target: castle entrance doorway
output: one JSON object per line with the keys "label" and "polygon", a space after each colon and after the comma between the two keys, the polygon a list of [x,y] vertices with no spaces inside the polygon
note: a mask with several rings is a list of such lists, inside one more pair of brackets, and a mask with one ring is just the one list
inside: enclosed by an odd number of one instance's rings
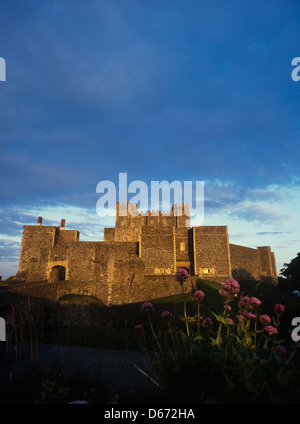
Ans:
{"label": "castle entrance doorway", "polygon": [[186,262],[177,261],[176,264],[177,269],[183,268],[184,269],[190,274],[190,263]]}
{"label": "castle entrance doorway", "polygon": [[59,281],[63,281],[65,280],[66,272],[66,268],[63,266],[53,266],[51,270],[51,281],[54,282]]}

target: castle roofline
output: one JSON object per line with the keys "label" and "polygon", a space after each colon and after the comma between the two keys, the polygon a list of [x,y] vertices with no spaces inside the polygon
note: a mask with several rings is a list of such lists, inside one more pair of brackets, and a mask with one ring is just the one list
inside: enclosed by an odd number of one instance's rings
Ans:
{"label": "castle roofline", "polygon": [[[144,216],[183,216],[191,218],[190,217],[190,204],[188,203],[176,203],[172,205],[171,211],[166,211],[164,210],[162,211],[158,209],[146,210],[138,211],[138,205],[137,203],[125,202],[116,202],[116,210],[117,216],[120,209],[122,209],[128,211],[131,209],[131,212],[138,212],[139,215]],[[181,213],[176,213],[176,212],[180,212]]]}

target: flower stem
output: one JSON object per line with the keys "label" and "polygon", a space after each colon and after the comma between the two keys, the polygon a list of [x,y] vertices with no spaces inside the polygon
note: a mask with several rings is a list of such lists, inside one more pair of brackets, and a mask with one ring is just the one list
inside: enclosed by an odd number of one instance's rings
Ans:
{"label": "flower stem", "polygon": [[186,308],[186,303],[184,300],[184,314],[186,326],[187,334],[189,337],[189,328],[187,319]]}
{"label": "flower stem", "polygon": [[159,342],[157,337],[156,336],[152,323],[149,317],[148,316],[149,323],[154,337],[156,341],[161,352],[162,352],[162,350]]}
{"label": "flower stem", "polygon": [[198,302],[197,307],[197,313],[198,311],[197,320],[197,334],[199,335],[200,317],[200,305]]}

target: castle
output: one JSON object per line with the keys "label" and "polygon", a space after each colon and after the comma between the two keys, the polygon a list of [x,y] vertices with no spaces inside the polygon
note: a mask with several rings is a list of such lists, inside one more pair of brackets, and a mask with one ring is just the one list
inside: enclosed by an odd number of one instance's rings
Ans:
{"label": "castle", "polygon": [[43,284],[47,291],[55,290],[56,297],[64,293],[74,292],[79,289],[96,296],[107,305],[129,303],[162,297],[182,292],[180,286],[174,277],[177,268],[186,268],[192,276],[186,284],[194,284],[197,278],[215,281],[220,283],[231,277],[237,280],[263,280],[277,283],[275,256],[269,246],[251,248],[229,243],[228,226],[190,226],[190,215],[188,205],[174,204],[170,213],[156,211],[138,212],[137,205],[117,203],[115,228],[104,228],[104,241],[91,242],[79,240],[79,232],[75,230],[66,230],[64,218],[59,226],[44,226],[40,216],[36,225],[25,225],[23,229],[19,268],[13,280],[25,286]]}

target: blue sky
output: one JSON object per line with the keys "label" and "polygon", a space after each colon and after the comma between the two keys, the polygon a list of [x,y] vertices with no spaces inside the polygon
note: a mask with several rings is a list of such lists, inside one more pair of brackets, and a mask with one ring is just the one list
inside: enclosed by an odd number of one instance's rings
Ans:
{"label": "blue sky", "polygon": [[251,1],[197,0],[105,0],[22,0],[1,0],[0,5],[0,56],[6,60],[6,82],[0,82],[0,199],[0,274],[5,278],[17,271],[23,224],[35,224],[41,214],[46,225],[59,225],[61,217],[65,219],[67,228],[80,230],[82,240],[103,240],[103,226],[113,226],[114,218],[101,218],[96,214],[97,182],[104,180],[118,182],[119,172],[128,172],[128,181],[141,180],[149,184],[153,180],[205,181],[205,225],[228,225],[231,242],[251,247],[270,245],[276,256],[278,270],[300,252],[300,201],[299,158],[300,118],[300,83],[291,79],[291,60],[300,54],[300,3],[292,0],[255,0]]}

